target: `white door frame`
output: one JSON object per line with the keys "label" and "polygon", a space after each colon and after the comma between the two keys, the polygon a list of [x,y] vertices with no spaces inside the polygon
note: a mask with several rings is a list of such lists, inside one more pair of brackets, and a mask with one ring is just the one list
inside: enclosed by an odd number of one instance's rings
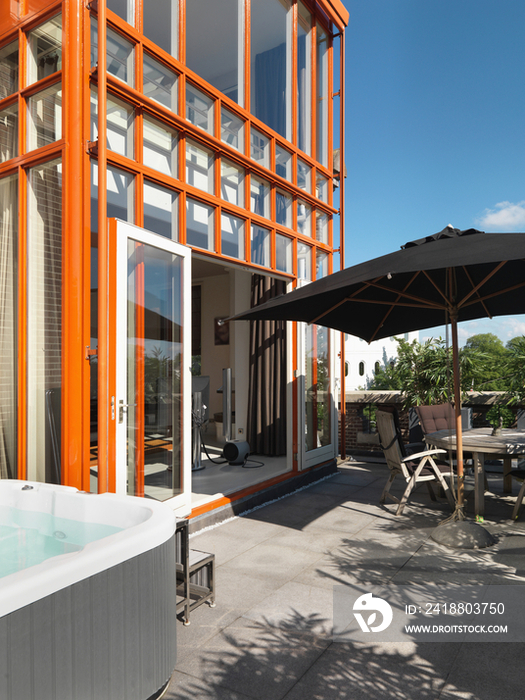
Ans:
{"label": "white door frame", "polygon": [[123,221],[117,221],[116,232],[116,395],[115,399],[116,415],[116,492],[122,494],[127,493],[127,412],[123,412],[123,422],[119,423],[119,402],[127,400],[127,326],[128,300],[128,240],[133,240],[168,252],[181,258],[183,281],[182,317],[183,337],[182,348],[183,356],[181,384],[182,388],[182,428],[181,432],[182,448],[182,493],[177,495],[166,501],[173,508],[182,508],[188,512],[191,508],[191,358],[191,249],[164,237]]}

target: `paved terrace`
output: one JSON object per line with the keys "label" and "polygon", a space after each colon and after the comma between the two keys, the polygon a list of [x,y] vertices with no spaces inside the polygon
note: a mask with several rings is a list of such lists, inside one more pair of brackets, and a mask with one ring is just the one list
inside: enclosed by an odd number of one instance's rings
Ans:
{"label": "paved terrace", "polygon": [[[205,604],[192,613],[190,627],[178,626],[178,663],[165,697],[169,700],[337,700],[418,699],[516,700],[524,695],[525,644],[495,643],[403,643],[393,644],[333,643],[332,638],[333,584],[346,583],[366,584],[448,582],[488,584],[525,584],[525,513],[516,524],[509,520],[514,499],[502,496],[502,477],[488,474],[491,493],[486,493],[486,526],[497,538],[496,546],[483,550],[458,551],[439,546],[429,538],[434,527],[450,513],[445,499],[432,504],[424,484],[415,491],[402,517],[392,515],[396,504],[379,505],[379,496],[388,476],[386,465],[368,462],[348,462],[341,465],[337,474],[280,500],[192,537],[189,546],[215,553],[217,568],[217,606],[212,609]],[[403,491],[400,481],[396,493]]]}

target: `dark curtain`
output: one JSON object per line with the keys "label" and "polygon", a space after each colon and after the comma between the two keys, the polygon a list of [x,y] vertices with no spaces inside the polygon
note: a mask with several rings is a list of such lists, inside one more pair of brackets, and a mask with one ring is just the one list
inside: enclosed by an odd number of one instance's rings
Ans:
{"label": "dark curtain", "polygon": [[255,60],[255,116],[282,136],[286,136],[286,46],[284,42],[277,47],[256,55]]}
{"label": "dark curtain", "polygon": [[[251,452],[269,456],[278,456],[286,454],[286,321],[257,321],[250,324],[250,373],[247,436]],[[285,292],[285,282],[265,276],[252,275],[251,307]]]}

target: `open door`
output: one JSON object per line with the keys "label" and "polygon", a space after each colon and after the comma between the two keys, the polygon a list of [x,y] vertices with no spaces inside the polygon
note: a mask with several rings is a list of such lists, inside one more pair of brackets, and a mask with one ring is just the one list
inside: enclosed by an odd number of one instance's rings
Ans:
{"label": "open door", "polygon": [[117,220],[116,255],[117,274],[116,281],[117,326],[116,331],[116,386],[115,407],[116,429],[116,492],[164,500],[173,499],[174,508],[189,508],[191,500],[191,348],[190,341],[191,315],[191,258],[189,249],[166,238]]}

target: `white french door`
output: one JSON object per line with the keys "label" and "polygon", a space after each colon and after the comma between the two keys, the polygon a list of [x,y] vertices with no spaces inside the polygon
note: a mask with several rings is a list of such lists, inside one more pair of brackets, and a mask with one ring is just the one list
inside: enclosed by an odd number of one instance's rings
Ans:
{"label": "white french door", "polygon": [[117,221],[116,278],[117,327],[116,332],[116,385],[115,408],[116,430],[116,492],[165,500],[172,499],[173,508],[189,507],[191,499],[191,354],[190,336],[191,322],[191,260],[190,249],[161,236],[124,222]]}

